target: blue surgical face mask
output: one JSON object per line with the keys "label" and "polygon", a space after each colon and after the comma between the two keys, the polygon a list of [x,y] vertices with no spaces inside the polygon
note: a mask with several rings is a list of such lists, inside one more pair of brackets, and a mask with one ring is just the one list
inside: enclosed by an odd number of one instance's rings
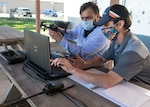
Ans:
{"label": "blue surgical face mask", "polygon": [[93,29],[94,27],[93,20],[88,20],[86,21],[81,21],[81,24],[84,29],[85,30],[89,31]]}

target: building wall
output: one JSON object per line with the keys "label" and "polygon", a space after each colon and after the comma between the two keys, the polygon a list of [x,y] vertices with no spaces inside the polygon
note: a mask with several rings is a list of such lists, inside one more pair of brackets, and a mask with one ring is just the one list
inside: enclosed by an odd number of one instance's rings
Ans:
{"label": "building wall", "polygon": [[[26,7],[31,8],[29,9],[33,12],[31,13],[35,13],[35,0],[1,0],[0,2],[6,2],[6,12],[9,13],[11,8],[12,9],[13,9],[17,7]],[[60,10],[64,10],[64,3],[62,2],[53,2],[53,3],[50,1],[42,1],[40,2],[41,8],[40,6],[41,10],[41,14],[42,13],[44,9],[53,9],[57,11]],[[3,12],[3,9],[1,4],[0,8],[0,12]]]}
{"label": "building wall", "polygon": [[69,21],[70,23],[69,29],[70,28],[72,28],[76,26],[80,21],[80,16],[79,12],[80,8],[81,5],[86,2],[90,1],[92,0],[64,0],[64,14],[65,12],[64,19],[65,21]]}
{"label": "building wall", "polygon": [[[70,22],[70,28],[72,28],[76,26],[80,21],[80,15],[79,13],[80,7],[83,3],[91,1],[91,2],[95,2],[98,6],[100,11],[100,14],[101,16],[106,7],[108,7],[110,4],[110,0],[105,0],[107,1],[103,0],[64,0],[64,8],[65,16],[64,18],[65,20]],[[70,7],[70,4],[74,4],[72,5]]]}

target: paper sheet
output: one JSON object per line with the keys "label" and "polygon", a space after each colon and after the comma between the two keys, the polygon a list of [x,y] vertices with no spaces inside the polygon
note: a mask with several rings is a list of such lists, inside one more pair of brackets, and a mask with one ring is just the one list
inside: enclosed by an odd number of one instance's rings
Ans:
{"label": "paper sheet", "polygon": [[[67,77],[78,83],[82,85],[92,91],[100,95],[113,102],[122,107],[145,107],[150,107],[150,105],[149,106],[147,105],[150,104],[150,96],[150,90],[146,89],[143,88],[128,82],[124,81],[117,85],[113,87],[107,89],[99,87],[98,87],[95,85],[87,82],[79,78],[74,76],[75,75],[72,75]],[[91,72],[100,74],[104,72],[101,72],[101,71],[94,69],[89,69],[91,70],[87,70],[87,72]]]}
{"label": "paper sheet", "polygon": [[139,107],[143,104],[150,99],[150,96],[146,95],[146,93],[141,90],[140,91],[135,88],[138,86],[135,86],[131,88],[130,85],[133,85],[129,83],[124,81],[123,83],[122,81],[122,83],[115,86],[111,88],[106,89],[100,92],[99,94],[107,97],[104,98],[106,98],[117,103],[117,102],[122,104],[122,106],[127,107]]}

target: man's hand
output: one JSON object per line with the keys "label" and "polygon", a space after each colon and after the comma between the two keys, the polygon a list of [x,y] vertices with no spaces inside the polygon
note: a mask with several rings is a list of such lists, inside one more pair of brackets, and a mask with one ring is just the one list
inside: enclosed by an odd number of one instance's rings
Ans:
{"label": "man's hand", "polygon": [[62,40],[62,36],[60,32],[52,31],[54,30],[49,29],[49,35],[54,39],[59,42]]}
{"label": "man's hand", "polygon": [[67,72],[73,74],[74,69],[75,69],[69,62],[66,58],[57,58],[53,60],[51,59],[50,61],[52,66],[55,66],[60,67]]}
{"label": "man's hand", "polygon": [[81,69],[83,69],[87,68],[86,65],[86,61],[82,59],[79,55],[75,55],[75,56],[74,60],[73,58],[67,58],[71,63],[74,67]]}

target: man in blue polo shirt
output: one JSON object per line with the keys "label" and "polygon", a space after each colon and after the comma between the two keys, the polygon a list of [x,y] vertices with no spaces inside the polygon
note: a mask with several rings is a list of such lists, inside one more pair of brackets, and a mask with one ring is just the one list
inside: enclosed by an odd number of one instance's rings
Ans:
{"label": "man in blue polo shirt", "polygon": [[[65,58],[63,59],[60,58],[53,60],[51,64],[55,66],[60,66],[60,63],[62,68],[68,72],[81,78],[91,83],[93,83],[106,88],[111,87],[119,83],[123,80],[130,81],[136,81],[144,83],[150,85],[150,54],[148,50],[145,46],[136,36],[132,34],[129,28],[131,26],[131,22],[130,15],[128,11],[124,6],[116,4],[106,9],[102,17],[96,24],[97,25],[103,25],[103,31],[107,38],[108,37],[111,41],[112,39],[112,43],[110,47],[103,55],[88,61],[84,61],[84,60],[80,58],[71,60],[72,64],[72,66]],[[96,66],[100,66],[109,60],[114,60],[115,63],[113,68],[106,74],[97,74],[86,72],[85,73],[82,69]]]}
{"label": "man in blue polo shirt", "polygon": [[[67,34],[66,32],[62,37],[62,34],[59,32],[57,32],[50,30],[49,31],[50,36],[54,39],[59,42],[59,45],[63,47],[66,50],[72,54],[75,55],[77,54],[84,59],[87,60],[94,58],[94,57],[102,55],[109,47],[110,46],[110,42],[104,35],[101,30],[103,28],[99,26],[98,27],[93,24],[94,23],[99,20],[100,14],[99,16],[99,11],[98,7],[95,3],[91,2],[86,2],[88,3],[84,3],[80,8],[81,23],[73,29],[71,30],[67,30]],[[74,41],[76,42],[71,42]]]}

